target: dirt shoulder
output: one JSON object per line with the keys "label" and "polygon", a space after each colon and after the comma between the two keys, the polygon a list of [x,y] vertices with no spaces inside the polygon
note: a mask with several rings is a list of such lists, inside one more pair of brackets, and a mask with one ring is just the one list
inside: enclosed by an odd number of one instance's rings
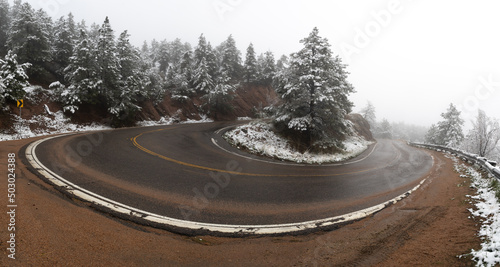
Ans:
{"label": "dirt shoulder", "polygon": [[479,247],[480,240],[476,235],[478,228],[473,220],[468,219],[470,205],[465,196],[472,193],[468,181],[454,172],[452,162],[440,153],[430,152],[434,157],[435,164],[422,187],[406,199],[374,215],[332,231],[299,236],[244,238],[187,237],[123,221],[95,211],[83,203],[66,197],[31,173],[17,157],[16,170],[16,260],[9,260],[7,248],[9,238],[7,208],[7,153],[18,153],[21,148],[34,139],[0,143],[0,174],[1,209],[0,232],[1,266],[88,266],[199,266],[326,266],[367,265],[390,266],[434,266],[471,266],[470,259],[456,257]]}

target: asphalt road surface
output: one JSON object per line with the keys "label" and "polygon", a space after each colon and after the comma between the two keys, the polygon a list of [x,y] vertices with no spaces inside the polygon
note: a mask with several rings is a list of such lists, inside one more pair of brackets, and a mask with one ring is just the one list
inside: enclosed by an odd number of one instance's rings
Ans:
{"label": "asphalt road surface", "polygon": [[36,155],[43,164],[59,175],[81,187],[118,202],[150,212],[178,219],[210,223],[247,225],[292,223],[333,217],[376,205],[398,196],[416,186],[430,169],[433,163],[432,157],[423,150],[411,147],[400,141],[380,140],[357,158],[338,164],[307,166],[267,159],[246,153],[232,147],[222,139],[220,130],[236,123],[208,123],[136,128],[63,136],[44,142],[37,147]]}

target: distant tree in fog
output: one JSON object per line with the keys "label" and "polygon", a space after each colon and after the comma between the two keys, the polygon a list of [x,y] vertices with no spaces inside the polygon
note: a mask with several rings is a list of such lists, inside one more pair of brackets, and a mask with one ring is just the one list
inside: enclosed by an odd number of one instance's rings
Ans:
{"label": "distant tree in fog", "polygon": [[376,124],[376,121],[375,108],[371,102],[369,101],[368,100],[366,107],[364,107],[361,111],[361,115],[369,122],[371,127],[374,128]]}

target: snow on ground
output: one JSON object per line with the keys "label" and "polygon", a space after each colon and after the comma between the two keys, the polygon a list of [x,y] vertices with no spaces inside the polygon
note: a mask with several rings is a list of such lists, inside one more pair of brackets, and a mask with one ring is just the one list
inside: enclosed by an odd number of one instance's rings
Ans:
{"label": "snow on ground", "polygon": [[228,142],[237,147],[243,147],[252,153],[278,159],[300,163],[319,164],[337,162],[352,158],[360,154],[367,149],[372,142],[367,141],[361,137],[351,137],[344,141],[344,145],[346,149],[345,153],[331,154],[322,154],[320,155],[307,152],[301,153],[293,149],[287,141],[273,132],[270,125],[264,122],[254,122],[240,126],[231,131],[227,132],[224,137]]}
{"label": "snow on ground", "polygon": [[[51,116],[45,114],[33,116],[31,119],[22,119],[17,115],[13,115],[15,118],[15,122],[12,131],[13,133],[8,134],[0,132],[0,141],[4,141],[25,139],[39,136],[43,136],[53,134],[79,132],[92,131],[107,130],[112,129],[111,127],[94,123],[93,124],[84,126],[76,124],[70,122],[70,119],[65,116],[62,111],[52,112],[47,108],[46,110]],[[151,126],[170,125],[179,121],[176,117],[164,117],[157,121],[142,121],[137,123],[137,126]],[[201,116],[201,120],[190,120],[178,122],[182,124],[214,122],[205,116]]]}
{"label": "snow on ground", "polygon": [[[0,133],[0,141],[16,140],[59,133],[65,133],[89,131],[104,130],[111,129],[111,127],[95,124],[84,126],[71,123],[69,119],[65,117],[62,111],[52,113],[52,116],[44,115],[38,115],[34,116],[30,119],[21,119],[18,115],[14,115],[15,121],[12,134],[8,134]],[[30,125],[34,128],[36,130],[31,130]]]}
{"label": "snow on ground", "polygon": [[469,209],[469,210],[473,216],[481,219],[481,226],[478,234],[482,240],[481,249],[477,250],[472,250],[471,254],[476,262],[478,266],[495,266],[500,264],[500,203],[495,194],[495,190],[491,186],[495,178],[486,178],[474,168],[459,162],[457,158],[449,155],[447,156],[454,161],[455,169],[464,178],[469,177],[473,180],[471,186],[477,190],[477,194],[473,196],[469,196],[473,201],[475,209]]}
{"label": "snow on ground", "polygon": [[183,124],[207,123],[214,122],[213,120],[209,118],[205,115],[201,115],[201,119],[199,120],[195,120],[189,119],[185,121],[180,121],[179,123],[179,119],[176,117],[167,117],[169,116],[163,117],[157,121],[153,121],[149,120],[145,121],[141,121],[136,123],[137,126],[156,126],[171,125],[176,123]]}

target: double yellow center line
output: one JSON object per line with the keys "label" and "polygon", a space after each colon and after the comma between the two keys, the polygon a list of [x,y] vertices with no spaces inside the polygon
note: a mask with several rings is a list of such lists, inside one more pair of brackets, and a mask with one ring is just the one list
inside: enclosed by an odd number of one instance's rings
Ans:
{"label": "double yellow center line", "polygon": [[[146,148],[138,143],[137,139],[146,134],[163,131],[168,129],[160,129],[142,133],[130,139],[135,147],[149,154],[167,161],[191,168],[199,169],[203,170],[242,176],[267,177],[328,177],[346,175],[361,173],[367,172],[379,169],[384,168],[392,163],[382,167],[376,167],[368,169],[358,171],[342,173],[332,174],[310,174],[306,175],[288,174],[268,174],[246,173],[220,169],[197,165],[170,158],[152,151]],[[397,156],[395,160],[399,159]],[[175,129],[174,127],[169,129]]]}

